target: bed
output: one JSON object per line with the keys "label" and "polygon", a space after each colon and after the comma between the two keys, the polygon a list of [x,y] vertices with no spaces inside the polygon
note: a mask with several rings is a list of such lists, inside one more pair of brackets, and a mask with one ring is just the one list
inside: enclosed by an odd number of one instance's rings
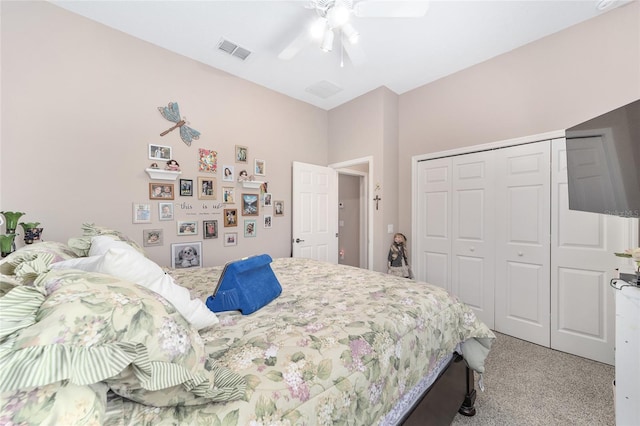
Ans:
{"label": "bed", "polygon": [[[0,423],[60,424],[72,418],[74,424],[129,425],[197,424],[216,425],[449,424],[457,412],[474,415],[474,371],[484,373],[484,361],[495,335],[476,318],[471,309],[439,287],[362,269],[305,259],[277,258],[270,264],[283,289],[282,295],[249,316],[236,312],[206,313],[212,324],[201,323],[176,307],[180,302],[170,302],[148,283],[138,284],[162,269],[164,281],[188,291],[189,303],[204,301],[210,295],[223,267],[164,269],[145,258],[140,249],[109,248],[100,255],[89,252],[98,231],[83,236],[82,250],[63,243],[42,242],[14,253],[1,262],[0,315],[2,319],[0,359],[4,365],[0,380]],[[110,233],[107,239],[136,246],[120,234]],[[127,281],[120,274],[138,273],[142,278]],[[111,271],[104,266],[109,255],[114,260]],[[51,267],[69,261],[73,267]]]}

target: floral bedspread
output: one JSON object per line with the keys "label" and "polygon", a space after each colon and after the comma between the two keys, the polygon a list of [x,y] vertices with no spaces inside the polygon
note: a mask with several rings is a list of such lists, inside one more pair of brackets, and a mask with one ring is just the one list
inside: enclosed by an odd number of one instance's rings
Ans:
{"label": "floral bedspread", "polygon": [[[439,359],[452,352],[460,342],[470,339],[495,337],[486,325],[477,320],[472,310],[439,287],[366,270],[305,259],[274,259],[271,265],[284,290],[279,297],[253,314],[244,316],[237,312],[218,313],[220,324],[200,331],[211,357],[247,379],[247,400],[191,407],[149,407],[109,394],[106,425],[134,424],[139,425],[185,424],[220,425],[320,425],[351,424],[374,425],[390,411],[399,398],[432,370]],[[172,270],[168,271],[179,284],[191,289],[192,296],[207,300],[223,267]]]}

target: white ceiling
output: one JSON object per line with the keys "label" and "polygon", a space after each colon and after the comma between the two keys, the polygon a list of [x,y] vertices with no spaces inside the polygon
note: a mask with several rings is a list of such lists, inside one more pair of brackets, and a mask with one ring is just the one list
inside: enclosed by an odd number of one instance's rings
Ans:
{"label": "white ceiling", "polygon": [[[322,52],[318,44],[310,44],[291,60],[278,59],[278,55],[316,15],[315,11],[306,7],[307,1],[75,1],[50,0],[54,4],[136,37],[286,95],[328,110],[381,86],[400,94],[501,54],[601,14],[630,0],[618,0],[603,11],[596,6],[604,0],[517,0],[484,1],[431,0],[426,16],[419,18],[352,18],[352,23],[360,33],[359,47],[364,51],[365,59],[363,65],[355,66],[345,56],[342,68],[340,44],[336,44],[332,52]],[[243,61],[218,49],[218,43],[224,38],[250,51],[251,55]],[[308,92],[307,88],[324,81],[340,87],[342,91],[325,99]]]}

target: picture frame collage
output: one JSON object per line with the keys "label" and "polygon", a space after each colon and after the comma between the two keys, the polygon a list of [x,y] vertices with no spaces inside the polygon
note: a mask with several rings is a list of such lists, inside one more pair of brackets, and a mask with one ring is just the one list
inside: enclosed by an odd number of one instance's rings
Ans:
{"label": "picture frame collage", "polygon": [[[240,236],[247,239],[257,237],[259,224],[266,230],[274,226],[274,217],[284,216],[284,200],[273,200],[273,194],[267,191],[267,182],[263,182],[258,193],[239,183],[268,175],[266,160],[256,158],[250,163],[249,148],[243,145],[234,145],[234,162],[218,165],[218,153],[213,149],[198,148],[197,173],[196,177],[180,177],[174,181],[153,179],[148,183],[148,194],[149,202],[133,203],[133,224],[153,224],[156,217],[159,224],[164,222],[173,221],[176,226],[175,237],[201,237],[201,241],[171,243],[172,267],[196,267],[202,264],[202,242],[222,237],[222,246],[227,247],[238,246]],[[221,218],[197,220],[182,217],[176,209],[183,197],[191,197],[206,201],[216,201],[223,205]],[[149,167],[162,170],[162,163],[168,164],[165,170],[180,171],[180,167],[174,157],[174,149],[169,145],[148,144],[148,158],[154,162]],[[166,226],[143,229],[143,246],[148,247],[164,246]],[[254,168],[248,172],[246,167],[250,165]],[[241,227],[239,231],[234,230]]]}

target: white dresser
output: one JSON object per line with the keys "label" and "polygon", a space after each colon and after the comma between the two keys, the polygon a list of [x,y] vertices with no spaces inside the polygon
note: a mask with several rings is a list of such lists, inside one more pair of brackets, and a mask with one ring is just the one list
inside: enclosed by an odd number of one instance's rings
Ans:
{"label": "white dresser", "polygon": [[616,280],[616,286],[621,290],[614,290],[616,294],[616,337],[615,360],[615,402],[616,426],[635,426],[640,425],[640,287],[626,286],[624,281]]}

